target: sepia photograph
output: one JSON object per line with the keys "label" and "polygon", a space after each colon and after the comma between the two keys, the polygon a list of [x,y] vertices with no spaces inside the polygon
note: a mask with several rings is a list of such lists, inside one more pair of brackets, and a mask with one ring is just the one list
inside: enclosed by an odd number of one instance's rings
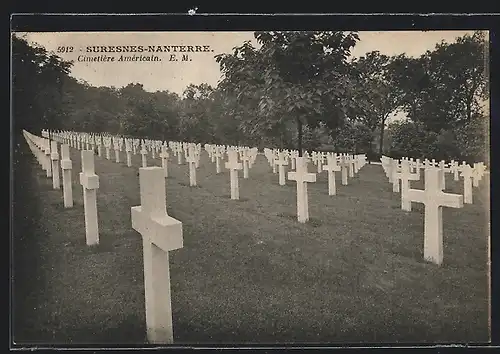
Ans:
{"label": "sepia photograph", "polygon": [[490,160],[489,31],[479,30],[329,31],[180,31],[11,32],[12,195],[11,342],[17,347],[137,345],[290,345],[483,344],[491,342],[490,217]]}

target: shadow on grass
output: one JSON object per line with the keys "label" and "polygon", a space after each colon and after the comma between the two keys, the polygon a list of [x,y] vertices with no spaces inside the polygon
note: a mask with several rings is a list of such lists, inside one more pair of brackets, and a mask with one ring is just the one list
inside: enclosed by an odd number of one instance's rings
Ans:
{"label": "shadow on grass", "polygon": [[[283,212],[284,213],[277,213],[276,216],[288,219],[290,219],[290,220],[298,223],[297,219],[297,215],[295,214]],[[304,224],[314,227],[314,228],[322,226],[323,224],[319,219],[310,217],[308,221]]]}
{"label": "shadow on grass", "polygon": [[[13,287],[13,302],[12,311],[13,327],[12,332],[13,340],[17,343],[33,340],[47,338],[47,333],[40,333],[44,332],[34,320],[35,310],[38,305],[37,293],[43,288],[45,277],[42,267],[43,263],[40,256],[39,251],[44,238],[39,236],[44,234],[44,230],[40,229],[41,206],[38,198],[34,198],[42,184],[38,178],[48,178],[43,174],[34,172],[40,170],[40,165],[34,163],[33,156],[26,143],[21,141],[23,136],[13,138],[20,141],[20,146],[14,150],[13,182],[12,219],[12,258],[11,263]],[[44,188],[52,188],[51,184],[47,184]]]}
{"label": "shadow on grass", "polygon": [[61,194],[61,199],[58,201],[53,201],[49,203],[51,207],[53,207],[55,211],[62,212],[67,212],[75,209],[76,208],[74,207],[82,209],[81,210],[83,216],[83,202],[82,202],[78,200],[73,200],[73,206],[69,208],[64,207],[64,203],[62,195]]}
{"label": "shadow on grass", "polygon": [[103,235],[100,235],[99,242],[98,244],[90,245],[86,245],[86,247],[85,251],[88,253],[94,254],[99,253],[111,252],[115,251],[115,246],[110,238],[103,237]]}
{"label": "shadow on grass", "polygon": [[231,196],[229,195],[221,195],[223,196],[218,196],[223,199],[227,199],[233,202],[244,202],[249,201],[249,198],[243,197],[239,197],[239,199],[231,199]]}
{"label": "shadow on grass", "polygon": [[188,187],[193,188],[202,188],[202,186],[198,184],[194,186],[192,186],[188,183],[184,182],[178,182],[179,185]]}

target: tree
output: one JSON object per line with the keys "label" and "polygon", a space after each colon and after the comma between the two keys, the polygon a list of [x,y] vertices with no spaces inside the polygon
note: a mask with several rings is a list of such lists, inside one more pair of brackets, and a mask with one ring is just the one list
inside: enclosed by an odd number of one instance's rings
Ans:
{"label": "tree", "polygon": [[[400,107],[402,99],[400,91],[394,89],[393,77],[392,72],[393,58],[382,54],[377,51],[372,51],[352,62],[356,71],[356,88],[354,91],[354,99],[352,115],[366,126],[372,134],[378,129],[380,133],[379,138],[379,155],[383,152],[384,133],[387,119]],[[371,143],[369,151],[371,154]]]}
{"label": "tree", "polygon": [[463,124],[472,119],[473,115],[481,111],[481,101],[485,99],[488,91],[485,70],[486,57],[484,33],[479,31],[471,35],[465,35],[456,39],[454,43],[448,43],[444,42],[437,44],[434,50],[428,51],[419,58],[411,58],[401,55],[396,58],[392,67],[394,78],[394,88],[398,90],[403,98],[402,106],[409,118],[415,121],[423,122],[426,128],[438,133],[443,129],[447,130],[458,124]]}
{"label": "tree", "polygon": [[442,105],[443,110],[442,114],[447,117],[451,125],[458,123],[464,123],[471,120],[473,115],[481,112],[480,101],[486,98],[487,88],[487,79],[485,76],[485,64],[488,58],[485,49],[485,39],[484,32],[477,31],[472,35],[467,34],[462,37],[457,38],[456,42],[450,44],[443,42],[437,45],[434,51],[426,53],[428,60],[428,68],[432,81],[435,85],[436,91],[441,92],[447,105]]}
{"label": "tree", "polygon": [[254,48],[249,41],[235,48],[233,54],[224,54],[216,56],[216,60],[220,64],[223,77],[219,85],[222,90],[231,90],[237,93],[238,102],[243,106],[247,105],[256,109],[256,114],[250,121],[254,129],[282,132],[287,122],[292,121],[296,123],[298,146],[299,153],[302,154],[302,141],[303,125],[307,125],[312,129],[317,128],[322,121],[328,128],[335,129],[345,118],[347,99],[352,89],[350,78],[350,69],[347,59],[358,38],[357,33],[333,32],[303,32],[299,31],[287,32],[272,31],[270,32],[256,32],[255,37],[260,45],[259,49]]}
{"label": "tree", "polygon": [[371,148],[373,137],[371,128],[359,122],[347,122],[343,127],[338,128],[333,143],[335,147],[335,151],[351,153],[367,153],[371,152]]}
{"label": "tree", "polygon": [[410,157],[423,159],[426,158],[431,158],[434,156],[437,149],[437,142],[438,134],[434,132],[430,132],[426,130],[424,124],[420,122],[406,121],[398,121],[390,124],[389,126],[391,146],[390,147],[390,154],[393,158]]}
{"label": "tree", "polygon": [[477,114],[471,117],[471,119],[462,125],[454,128],[454,133],[461,158],[467,161],[474,162],[484,161],[484,162],[488,163],[490,159],[489,152],[490,152],[489,141],[490,134],[489,133],[489,123],[487,118]]}
{"label": "tree", "polygon": [[214,130],[211,119],[212,101],[213,88],[209,85],[205,84],[197,85],[190,84],[183,92],[183,97],[180,103],[179,124],[179,133],[181,138],[189,140],[206,143],[212,140]]}
{"label": "tree", "polygon": [[[177,126],[172,121],[177,111],[174,105],[176,101],[176,95],[172,95],[168,93],[153,93],[145,91],[142,84],[130,84],[118,90],[118,96],[123,102],[124,109],[121,113],[120,122],[121,130],[126,134],[141,137],[149,137],[155,139],[164,139],[166,134],[173,135],[172,128]],[[161,100],[161,105],[158,104]]]}
{"label": "tree", "polygon": [[69,73],[72,66],[72,62],[64,61],[59,57],[46,51],[43,47],[34,44],[30,45],[26,40],[14,34],[12,38],[12,106],[15,123],[19,128],[35,131],[45,128],[60,129],[65,116],[62,104],[62,88],[64,80]]}

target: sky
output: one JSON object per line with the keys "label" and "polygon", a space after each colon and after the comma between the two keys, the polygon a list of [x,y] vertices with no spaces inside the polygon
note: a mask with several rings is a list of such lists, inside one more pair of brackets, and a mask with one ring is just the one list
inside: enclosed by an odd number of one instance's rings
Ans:
{"label": "sky", "polygon": [[[188,85],[206,83],[215,86],[220,78],[219,64],[214,60],[214,54],[230,53],[235,46],[239,46],[245,41],[250,40],[256,45],[252,32],[69,32],[41,33],[32,32],[24,34],[29,41],[38,43],[50,51],[56,52],[59,47],[73,47],[73,53],[56,53],[63,58],[75,61],[71,75],[78,79],[82,79],[94,86],[113,86],[118,88],[131,83],[141,83],[147,91],[167,90],[181,94]],[[419,56],[427,50],[431,50],[441,41],[453,42],[455,38],[473,31],[385,31],[383,32],[359,32],[360,40],[352,50],[352,56],[359,57],[370,51],[377,50],[383,54],[390,55],[405,53],[410,56]],[[201,49],[210,51],[188,53],[190,61],[182,61],[182,53],[178,53],[178,61],[169,61],[171,53],[163,52],[154,53],[162,61],[152,62],[116,62],[123,53],[86,53],[87,46],[128,46],[126,45],[161,46],[177,45],[208,46]],[[115,62],[79,62],[78,58],[102,55],[115,56]],[[130,56],[135,53],[125,53]]]}

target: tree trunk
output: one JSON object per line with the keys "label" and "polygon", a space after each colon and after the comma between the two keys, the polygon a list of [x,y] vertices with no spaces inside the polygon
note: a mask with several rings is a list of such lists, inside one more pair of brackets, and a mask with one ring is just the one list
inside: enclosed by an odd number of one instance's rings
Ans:
{"label": "tree trunk", "polygon": [[368,162],[370,165],[372,158],[373,160],[374,150],[374,146],[373,146],[375,138],[375,129],[372,128],[371,133],[371,139],[370,143],[368,147]]}
{"label": "tree trunk", "polygon": [[382,155],[383,153],[383,145],[384,139],[385,123],[386,119],[384,118],[381,123],[380,128],[379,146],[379,155]]}
{"label": "tree trunk", "polygon": [[302,125],[303,125],[301,120],[299,119],[301,118],[297,118],[297,122],[298,140],[298,148],[299,156],[302,157]]}
{"label": "tree trunk", "polygon": [[467,97],[466,100],[466,120],[469,121],[471,120],[472,112],[472,103],[473,97]]}

